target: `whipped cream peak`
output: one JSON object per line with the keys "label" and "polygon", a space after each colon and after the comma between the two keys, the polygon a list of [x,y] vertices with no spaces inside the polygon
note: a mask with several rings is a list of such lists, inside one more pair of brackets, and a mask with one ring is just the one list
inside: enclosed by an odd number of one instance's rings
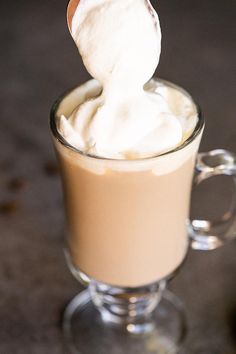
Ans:
{"label": "whipped cream peak", "polygon": [[177,117],[164,96],[158,93],[148,91],[143,87],[153,75],[158,64],[161,50],[161,32],[159,19],[149,0],[80,0],[72,19],[71,30],[72,36],[78,48],[88,72],[97,80],[102,87],[102,92],[97,96],[83,100],[69,117],[61,117],[59,125],[60,132],[69,143],[80,150],[101,157],[123,159],[143,158],[163,153],[176,147],[181,144],[186,133],[183,122],[184,118]]}

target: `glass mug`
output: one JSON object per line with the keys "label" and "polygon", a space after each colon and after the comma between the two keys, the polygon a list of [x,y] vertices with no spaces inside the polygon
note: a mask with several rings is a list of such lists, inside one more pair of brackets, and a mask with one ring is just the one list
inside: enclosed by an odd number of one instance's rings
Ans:
{"label": "glass mug", "polygon": [[[197,123],[191,136],[180,146],[166,153],[154,157],[130,160],[105,159],[82,152],[70,145],[58,131],[58,119],[63,115],[67,118],[79,103],[88,98],[96,96],[102,90],[97,82],[92,80],[60,97],[52,107],[50,124],[55,148],[60,166],[63,185],[68,226],[68,233],[66,257],[71,271],[80,282],[87,285],[88,289],[76,296],[67,307],[64,316],[64,331],[70,352],[81,353],[131,353],[176,353],[185,331],[184,315],[181,304],[178,299],[166,289],[166,283],[183,262],[188,250],[189,242],[194,249],[205,250],[215,249],[223,244],[225,240],[235,236],[234,207],[218,225],[206,220],[189,220],[189,211],[192,186],[216,175],[230,175],[235,178],[236,170],[235,155],[224,150],[217,150],[197,155],[204,127],[204,121],[199,108],[188,93],[181,88],[167,81],[152,79],[146,89],[155,93],[161,87],[167,88],[188,99],[197,115]],[[226,231],[222,234],[222,224],[226,224]]]}

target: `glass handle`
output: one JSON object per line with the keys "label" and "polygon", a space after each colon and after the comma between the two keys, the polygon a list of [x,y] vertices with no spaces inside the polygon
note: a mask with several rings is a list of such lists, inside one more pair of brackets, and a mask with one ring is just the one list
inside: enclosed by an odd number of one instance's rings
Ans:
{"label": "glass handle", "polygon": [[[191,247],[196,250],[212,250],[222,246],[226,242],[236,237],[236,193],[235,191],[230,208],[219,220],[209,221],[211,220],[190,220],[188,225],[189,227],[189,233],[191,241]],[[226,175],[232,177],[236,189],[236,154],[224,150],[215,150],[208,152],[199,154],[197,159],[195,176],[194,181],[194,186],[198,185],[205,180],[218,175]]]}

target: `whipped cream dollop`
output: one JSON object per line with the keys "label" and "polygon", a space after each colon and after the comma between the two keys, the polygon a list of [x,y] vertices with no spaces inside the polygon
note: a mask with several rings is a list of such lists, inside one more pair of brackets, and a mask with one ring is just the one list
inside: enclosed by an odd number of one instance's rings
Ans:
{"label": "whipped cream dollop", "polygon": [[123,159],[141,158],[163,153],[180,145],[191,133],[195,124],[195,119],[189,124],[189,112],[185,115],[183,111],[176,115],[174,104],[175,97],[171,98],[171,106],[161,93],[148,91],[144,87],[145,83],[152,77],[158,64],[161,50],[161,31],[158,16],[148,0],[80,0],[72,19],[71,30],[72,35],[82,57],[84,64],[88,71],[102,86],[102,92],[98,96],[88,99],[77,107],[69,117],[60,116],[59,131],[70,144],[82,151],[101,157]]}

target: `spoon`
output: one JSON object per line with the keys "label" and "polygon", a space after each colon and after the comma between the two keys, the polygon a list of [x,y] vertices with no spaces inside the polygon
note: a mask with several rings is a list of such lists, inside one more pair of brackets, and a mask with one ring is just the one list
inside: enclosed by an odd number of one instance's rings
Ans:
{"label": "spoon", "polygon": [[151,0],[145,0],[146,4],[147,7],[149,12],[153,19],[154,24],[156,29],[158,28],[158,22],[156,13],[150,1]]}
{"label": "spoon", "polygon": [[72,27],[72,23],[73,17],[75,13],[78,6],[80,0],[70,0],[67,8],[67,22],[70,33],[71,33]]}
{"label": "spoon", "polygon": [[[70,0],[67,9],[67,22],[70,33],[71,33],[72,25],[72,20],[76,10],[80,1],[81,0]],[[146,4],[146,5],[151,16],[152,16],[155,27],[156,29],[158,25],[156,15],[153,7],[150,1],[151,0],[145,0]]]}

